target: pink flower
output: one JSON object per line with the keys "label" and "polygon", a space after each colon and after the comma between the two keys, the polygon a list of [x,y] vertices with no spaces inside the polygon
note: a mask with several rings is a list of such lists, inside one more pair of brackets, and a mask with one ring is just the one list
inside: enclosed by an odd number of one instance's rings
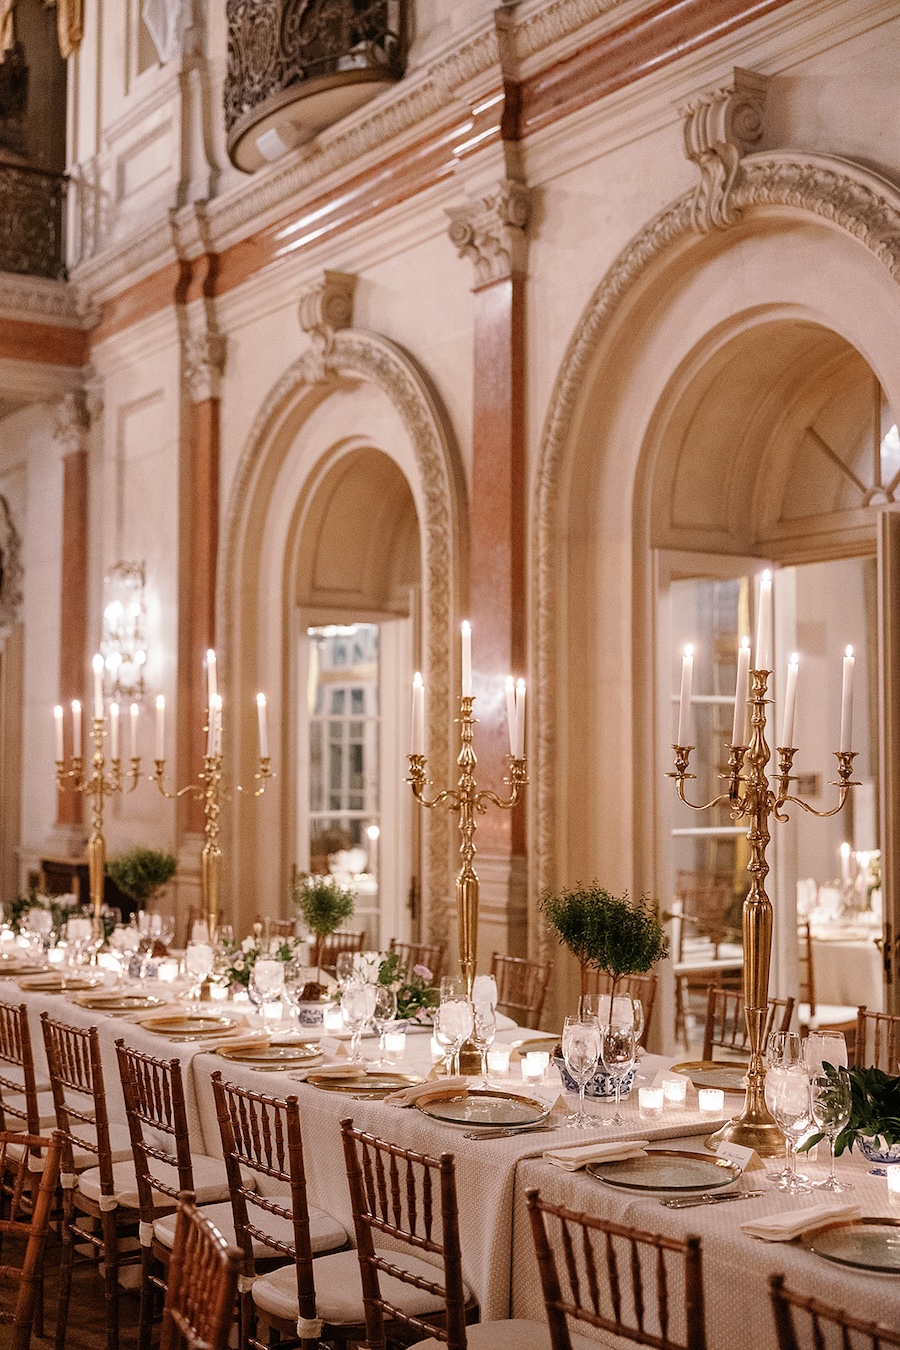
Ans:
{"label": "pink flower", "polygon": [[413,973],[423,980],[429,982],[432,980],[433,976],[431,970],[426,966],[422,964],[417,964],[413,966]]}

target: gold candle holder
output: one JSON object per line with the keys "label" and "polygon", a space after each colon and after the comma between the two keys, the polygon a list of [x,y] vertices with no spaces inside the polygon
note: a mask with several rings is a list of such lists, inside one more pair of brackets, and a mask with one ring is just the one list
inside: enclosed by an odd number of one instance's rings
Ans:
{"label": "gold candle holder", "polygon": [[832,817],[842,809],[851,786],[852,767],[856,752],[836,751],[839,777],[828,785],[838,787],[838,802],[831,810],[819,811],[789,792],[795,747],[776,748],[779,761],[776,790],[771,787],[766,769],[771,753],[765,738],[769,670],[750,670],[751,737],[749,746],[729,746],[728,791],[703,804],[693,804],[685,795],[685,781],[697,777],[688,772],[691,747],[675,745],[675,772],[667,775],[675,780],[679,799],[693,810],[704,811],[727,801],[732,819],[748,821],[750,889],[742,908],[743,973],[742,977],[746,1024],[751,1051],[743,1111],[711,1136],[708,1144],[714,1148],[724,1140],[755,1149],[760,1156],[779,1156],[783,1151],[783,1136],[765,1104],[765,1069],[763,1036],[766,1019],[772,942],[772,906],[764,887],[769,868],[766,855],[770,840],[769,817],[783,823],[790,818],[783,808],[790,802],[818,818]]}
{"label": "gold candle holder", "polygon": [[131,756],[130,783],[123,777],[121,760],[118,755],[109,761],[109,774],[104,753],[104,740],[107,720],[106,716],[93,716],[91,724],[91,739],[93,747],[90,772],[86,774],[83,757],[74,753],[69,760],[56,759],[56,780],[59,787],[70,786],[90,800],[91,818],[91,832],[87,845],[89,876],[89,888],[94,935],[102,935],[101,914],[104,892],[106,849],[103,831],[104,801],[106,797],[134,791],[140,779],[141,757]]}
{"label": "gold candle holder", "polygon": [[460,701],[461,748],[457,759],[459,774],[457,786],[440,792],[430,800],[425,797],[425,790],[430,784],[426,774],[426,757],[421,754],[409,754],[409,782],[416,800],[428,810],[443,806],[457,813],[462,863],[456,881],[457,910],[459,934],[460,971],[466,987],[467,995],[471,997],[476,965],[479,906],[479,880],[474,869],[476,814],[484,814],[489,804],[509,811],[519,802],[521,789],[528,784],[525,757],[510,757],[510,774],[504,781],[511,790],[505,799],[490,790],[477,788],[475,780],[476,758],[473,745],[473,729],[477,720],[473,716],[474,696],[462,694]]}

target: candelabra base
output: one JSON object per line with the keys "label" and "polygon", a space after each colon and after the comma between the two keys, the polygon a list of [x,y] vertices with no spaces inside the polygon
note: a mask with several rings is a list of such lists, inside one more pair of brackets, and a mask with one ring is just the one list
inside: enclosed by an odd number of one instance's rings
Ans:
{"label": "candelabra base", "polygon": [[755,1150],[758,1156],[765,1158],[784,1157],[785,1147],[784,1136],[774,1120],[761,1118],[755,1113],[744,1112],[739,1116],[735,1117],[709,1136],[706,1142],[706,1147],[715,1152],[722,1143],[732,1143]]}

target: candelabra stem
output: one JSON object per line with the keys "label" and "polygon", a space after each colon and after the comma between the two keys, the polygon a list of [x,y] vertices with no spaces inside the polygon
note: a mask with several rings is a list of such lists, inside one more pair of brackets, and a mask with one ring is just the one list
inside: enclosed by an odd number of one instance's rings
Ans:
{"label": "candelabra stem", "polygon": [[218,843],[220,807],[220,792],[222,773],[222,758],[220,754],[205,757],[203,779],[205,786],[204,810],[205,818],[205,841],[201,856],[201,880],[203,908],[211,940],[216,930],[218,919],[222,853]]}

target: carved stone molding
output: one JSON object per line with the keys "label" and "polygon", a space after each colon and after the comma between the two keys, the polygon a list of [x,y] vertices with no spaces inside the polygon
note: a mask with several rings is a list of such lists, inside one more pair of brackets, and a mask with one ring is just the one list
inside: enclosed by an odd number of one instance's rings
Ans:
{"label": "carved stone molding", "polygon": [[224,334],[207,329],[185,337],[183,345],[183,373],[193,402],[198,403],[220,396],[222,375],[224,371],[226,352],[226,339]]}
{"label": "carved stone molding", "polygon": [[[554,776],[559,759],[556,698],[558,645],[556,602],[558,540],[563,537],[561,488],[576,409],[596,359],[595,354],[625,298],[666,251],[684,245],[695,231],[695,194],[688,193],[665,208],[622,251],[593,294],[561,362],[541,439],[536,487],[534,554],[535,675],[536,697],[532,790],[534,831],[532,841],[531,898],[560,881],[555,872],[557,830]],[[806,214],[823,219],[857,239],[877,257],[892,278],[900,283],[900,192],[883,178],[853,163],[817,156],[798,156],[785,153],[747,156],[733,191],[733,205],[746,216],[754,210],[778,208],[788,218]],[[531,935],[531,947],[545,959],[552,957],[556,945],[544,924]]]}
{"label": "carved stone molding", "polygon": [[18,621],[23,598],[23,569],[21,559],[21,537],[16,527],[6,498],[0,495],[0,640],[4,640]]}
{"label": "carved stone molding", "polygon": [[299,300],[299,319],[301,327],[311,337],[312,349],[307,358],[306,379],[316,383],[326,377],[326,359],[332,348],[336,331],[352,326],[354,297],[357,280],[355,275],[325,269],[320,280],[303,291]]}
{"label": "carved stone molding", "polygon": [[763,131],[762,119],[766,100],[767,78],[735,67],[732,84],[703,94],[679,110],[684,120],[684,146],[686,156],[698,166],[701,176],[694,198],[693,225],[700,232],[725,228],[735,222],[741,212],[733,196],[741,160],[761,139]]}
{"label": "carved stone molding", "polygon": [[[437,778],[454,774],[455,757],[450,736],[452,713],[450,678],[452,656],[455,579],[459,564],[456,525],[463,488],[457,453],[449,440],[447,419],[418,368],[407,354],[382,336],[353,329],[336,330],[326,358],[324,380],[310,380],[310,352],[288,367],[261,407],[254,422],[233,483],[224,531],[217,603],[227,651],[234,648],[236,577],[241,567],[240,540],[257,477],[279,425],[309,398],[311,383],[319,384],[321,395],[339,394],[347,379],[367,381],[381,389],[401,418],[412,446],[418,478],[412,486],[421,505],[423,650],[423,672],[429,689],[428,724],[429,767]],[[449,813],[424,813],[423,930],[429,941],[448,942],[455,908]]]}
{"label": "carved stone molding", "polygon": [[527,227],[530,209],[531,191],[524,184],[507,178],[495,190],[469,205],[448,210],[451,222],[449,234],[460,255],[473,261],[476,273],[476,287],[484,286],[525,271],[527,240]]}
{"label": "carved stone molding", "polygon": [[99,412],[95,397],[90,400],[84,386],[66,393],[55,407],[53,417],[53,434],[63,447],[66,454],[86,449],[88,436],[92,420],[92,411]]}

